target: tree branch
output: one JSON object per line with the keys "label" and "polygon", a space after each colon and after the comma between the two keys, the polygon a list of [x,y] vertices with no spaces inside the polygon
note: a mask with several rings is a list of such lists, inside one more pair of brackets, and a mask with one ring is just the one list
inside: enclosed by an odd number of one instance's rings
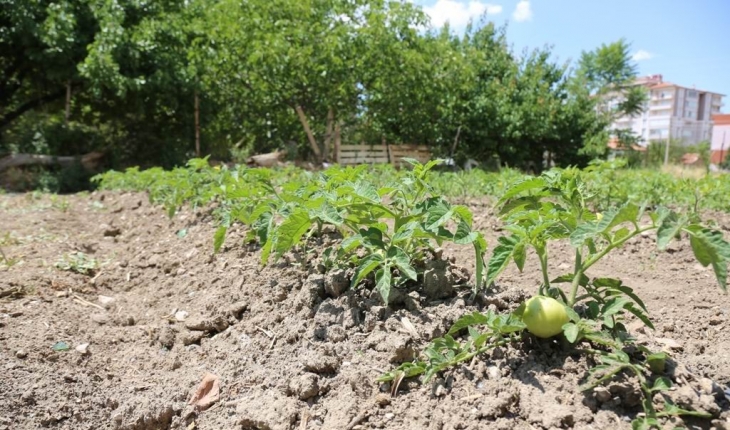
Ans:
{"label": "tree branch", "polygon": [[24,103],[14,110],[4,115],[0,119],[0,129],[4,128],[17,118],[21,116],[26,112],[48,103],[64,97],[66,93],[66,87],[55,92]]}
{"label": "tree branch", "polygon": [[306,133],[311,147],[313,151],[318,162],[322,160],[321,152],[316,140],[309,125],[309,122],[301,106],[300,105],[296,105],[295,109],[301,123]]}

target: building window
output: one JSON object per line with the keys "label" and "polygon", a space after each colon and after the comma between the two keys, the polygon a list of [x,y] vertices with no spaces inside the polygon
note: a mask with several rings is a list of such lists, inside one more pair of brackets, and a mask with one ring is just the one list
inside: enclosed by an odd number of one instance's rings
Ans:
{"label": "building window", "polygon": [[691,90],[687,92],[687,97],[690,98],[696,98],[697,96],[697,91]]}

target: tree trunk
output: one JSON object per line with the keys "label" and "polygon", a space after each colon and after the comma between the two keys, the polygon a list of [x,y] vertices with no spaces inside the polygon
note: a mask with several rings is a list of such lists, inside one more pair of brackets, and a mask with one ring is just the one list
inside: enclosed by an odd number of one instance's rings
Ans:
{"label": "tree trunk", "polygon": [[335,125],[334,138],[334,156],[335,162],[339,163],[340,161],[339,154],[340,156],[341,138],[341,126],[339,122],[338,121]]}
{"label": "tree trunk", "polygon": [[65,120],[65,125],[68,127],[70,117],[71,101],[71,82],[72,81],[68,80],[66,86],[66,94],[65,113],[64,122]]}
{"label": "tree trunk", "polygon": [[199,91],[195,90],[194,97],[194,116],[195,126],[195,147],[196,157],[201,158],[200,139],[200,122],[199,115],[200,111],[199,106],[199,99],[198,92]]}
{"label": "tree trunk", "polygon": [[105,154],[98,152],[92,152],[81,156],[58,156],[20,153],[6,156],[0,159],[0,172],[13,167],[17,167],[33,165],[42,165],[46,166],[57,165],[64,167],[72,166],[75,163],[80,162],[83,167],[88,170],[95,170],[99,167]]}
{"label": "tree trunk", "polygon": [[327,116],[326,131],[323,144],[323,161],[330,161],[330,146],[333,135],[334,117],[334,111],[330,108]]}
{"label": "tree trunk", "polygon": [[320,149],[316,140],[309,125],[308,120],[301,106],[297,105],[295,109],[299,119],[306,133],[312,150],[315,155],[317,163],[322,162],[322,155]]}

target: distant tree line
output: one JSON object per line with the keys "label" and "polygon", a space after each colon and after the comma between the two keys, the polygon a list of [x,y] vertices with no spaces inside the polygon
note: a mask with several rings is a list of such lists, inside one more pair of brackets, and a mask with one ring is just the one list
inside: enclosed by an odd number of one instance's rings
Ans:
{"label": "distant tree line", "polygon": [[0,0],[0,153],[76,155],[102,149],[114,167],[136,164],[174,166],[199,152],[223,159],[284,148],[312,161],[326,161],[335,133],[346,143],[415,143],[429,145],[436,154],[449,156],[458,134],[455,157],[518,167],[541,166],[546,152],[557,165],[582,164],[605,153],[613,117],[641,109],[642,93],[630,85],[636,74],[626,41],[621,40],[581,54],[576,63],[557,62],[548,46],[516,53],[505,38],[505,29],[485,21],[472,24],[460,35],[447,26],[431,30],[425,12],[408,1],[364,0],[98,0],[24,1]]}

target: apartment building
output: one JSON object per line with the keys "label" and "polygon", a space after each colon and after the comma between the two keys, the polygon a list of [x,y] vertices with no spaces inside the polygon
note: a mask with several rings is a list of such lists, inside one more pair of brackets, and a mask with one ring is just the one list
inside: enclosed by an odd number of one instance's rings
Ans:
{"label": "apartment building", "polygon": [[728,153],[730,153],[730,114],[720,114],[718,115],[713,115],[713,128],[711,146],[711,163],[716,164],[720,164],[728,157]]}
{"label": "apartment building", "polygon": [[709,142],[712,137],[712,116],[720,113],[722,106],[722,94],[682,86],[672,83],[663,81],[662,75],[653,75],[637,79],[636,84],[646,86],[648,93],[648,100],[645,104],[643,113],[633,117],[626,116],[618,119],[614,124],[614,128],[631,129],[636,135],[641,137],[641,144],[645,146],[654,141],[676,140],[686,145],[692,145],[702,142]]}

